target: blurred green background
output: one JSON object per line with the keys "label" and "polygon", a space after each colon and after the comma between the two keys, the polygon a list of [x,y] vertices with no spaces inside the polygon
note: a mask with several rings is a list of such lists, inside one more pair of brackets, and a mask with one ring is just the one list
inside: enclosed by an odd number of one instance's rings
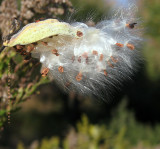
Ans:
{"label": "blurred green background", "polygon": [[[23,62],[24,58],[19,54],[12,50],[5,51],[0,56],[0,130],[0,149],[160,149],[160,60],[160,0],[139,0],[137,3],[139,8],[139,12],[138,16],[143,20],[142,24],[145,29],[144,42],[141,49],[143,57],[143,61],[138,71],[133,78],[133,81],[126,83],[120,92],[116,93],[111,101],[107,102],[100,100],[91,99],[90,97],[84,97],[70,93],[66,94],[59,89],[54,82],[50,82],[46,79],[40,77],[40,67],[35,60],[28,63]],[[81,0],[73,0],[69,1],[57,0],[0,0],[1,5],[0,10],[0,24],[1,34],[9,32],[12,16],[17,17],[23,22],[23,25],[34,21],[38,18],[43,18],[52,17],[67,21],[75,20],[79,20],[87,21],[88,24],[92,25],[96,22],[100,21],[103,16],[106,15],[109,9],[114,3],[113,1]],[[8,81],[7,76],[9,63],[11,66],[10,74],[11,86],[11,101],[8,107],[7,100]],[[10,124],[7,123],[8,113],[11,109]],[[74,9],[78,12],[73,14]]]}

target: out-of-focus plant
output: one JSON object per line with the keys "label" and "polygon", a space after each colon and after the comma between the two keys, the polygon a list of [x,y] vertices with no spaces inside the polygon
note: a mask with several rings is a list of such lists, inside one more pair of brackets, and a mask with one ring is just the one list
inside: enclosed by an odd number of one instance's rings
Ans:
{"label": "out-of-focus plant", "polygon": [[[40,69],[38,63],[34,64],[36,63],[33,61],[29,63],[26,63],[20,55],[13,51],[7,51],[3,52],[0,56],[0,62],[1,60],[0,67],[0,79],[1,77],[0,84],[0,95],[1,99],[0,112],[1,115],[0,120],[0,127],[2,127],[3,123],[6,119],[6,116],[10,110],[16,110],[19,103],[23,102],[24,101],[30,97],[36,90],[39,85],[47,82],[47,78],[41,78],[41,76],[36,73]],[[8,76],[8,65],[12,66],[11,67],[10,73]],[[10,80],[10,84],[8,87],[8,80]],[[10,98],[8,101],[8,94],[10,94]],[[10,87],[10,91],[8,90]]]}
{"label": "out-of-focus plant", "polygon": [[147,60],[146,59],[147,66],[146,64],[147,75],[149,76],[150,80],[155,81],[159,80],[160,74],[160,64],[159,62],[160,52],[158,47],[160,47],[160,29],[159,25],[160,19],[160,4],[158,0],[148,1],[149,0],[144,0],[143,4],[142,5],[142,14],[146,24],[146,30],[147,42],[145,42],[145,47],[144,54]]}
{"label": "out-of-focus plant", "polygon": [[[77,11],[77,13],[75,13],[73,17],[77,18],[76,19],[76,20],[81,21],[87,19],[95,20],[93,21],[96,22],[101,20],[104,15],[104,13],[107,13],[110,6],[108,5],[109,3],[102,0],[98,1],[98,4],[96,0],[77,0],[79,1],[75,0],[71,0],[71,2],[72,2],[74,6]],[[89,22],[89,23],[93,23],[94,22]]]}
{"label": "out-of-focus plant", "polygon": [[[33,141],[29,148],[36,149],[57,149],[61,148],[66,149],[125,149],[123,148],[130,149],[155,149],[159,147],[160,138],[159,140],[160,125],[158,125],[153,128],[144,125],[137,122],[136,121],[132,112],[128,111],[126,108],[126,101],[124,100],[113,112],[113,117],[111,121],[111,122],[106,125],[102,124],[91,124],[88,119],[86,115],[83,115],[81,121],[77,123],[76,129],[72,128],[70,130],[64,139],[60,139],[59,137],[55,137],[55,136],[49,139],[44,138],[41,142],[37,141]],[[17,148],[18,149],[29,149],[23,145],[20,142]]]}
{"label": "out-of-focus plant", "polygon": [[[39,64],[36,60],[32,59],[29,61],[25,61],[24,57],[9,48],[8,51],[4,51],[0,56],[0,130],[6,120],[6,115],[12,111],[17,109],[19,104],[29,98],[36,90],[38,86],[44,83],[46,83],[49,81],[47,79],[43,78],[39,75],[40,68]],[[17,18],[21,20],[23,25],[34,21],[39,18],[49,18],[49,17],[53,18],[61,16],[62,18],[65,14],[73,11],[71,2],[68,0],[63,1],[63,0],[21,0],[16,1],[14,0],[5,0],[1,2],[0,11],[0,26],[1,36],[0,37],[5,36],[9,34],[12,23],[13,18]],[[8,66],[9,65],[11,70],[8,70]],[[9,93],[11,98],[8,100]],[[9,85],[8,87],[8,81],[10,81]]]}

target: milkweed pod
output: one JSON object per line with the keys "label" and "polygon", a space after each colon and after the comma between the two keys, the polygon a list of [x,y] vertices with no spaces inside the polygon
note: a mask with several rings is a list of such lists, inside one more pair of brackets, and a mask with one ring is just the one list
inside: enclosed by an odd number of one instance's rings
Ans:
{"label": "milkweed pod", "polygon": [[59,22],[58,20],[54,19],[48,19],[46,20],[33,23],[31,23],[25,26],[17,33],[12,36],[11,36],[10,40],[7,40],[3,42],[3,46],[12,47],[16,45],[25,45],[36,42],[45,38],[56,35],[69,35],[77,38],[81,38],[83,34],[81,31],[67,23],[63,22]]}
{"label": "milkweed pod", "polygon": [[116,90],[120,88],[124,81],[130,79],[136,70],[139,63],[140,56],[139,53],[139,44],[143,39],[140,33],[141,29],[137,26],[134,29],[135,23],[126,25],[126,23],[133,22],[138,22],[138,19],[133,17],[135,13],[135,5],[128,5],[128,8],[120,8],[114,12],[112,19],[107,20],[103,20],[93,27],[91,27],[84,23],[80,22],[74,22],[70,24],[53,19],[49,19],[29,24],[24,27],[16,33],[9,35],[1,50],[6,46],[10,47],[14,46],[18,52],[26,56],[30,55],[34,58],[38,58],[42,64],[42,69],[41,73],[44,77],[48,76],[49,78],[54,80],[57,84],[68,92],[69,90],[86,95],[94,95],[103,99],[108,99],[112,93],[112,89]]}

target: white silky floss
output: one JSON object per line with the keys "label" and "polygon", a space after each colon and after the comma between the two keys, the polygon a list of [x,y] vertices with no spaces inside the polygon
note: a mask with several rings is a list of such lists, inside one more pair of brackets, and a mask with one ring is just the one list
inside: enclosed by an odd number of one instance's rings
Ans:
{"label": "white silky floss", "polygon": [[86,95],[95,95],[100,97],[104,99],[103,94],[107,94],[106,100],[110,95],[113,89],[121,86],[125,80],[130,78],[136,69],[140,57],[137,48],[139,48],[139,43],[142,42],[142,38],[140,36],[141,31],[136,24],[140,21],[134,17],[136,8],[134,4],[128,7],[130,8],[121,8],[116,11],[111,19],[102,21],[94,27],[90,27],[83,23],[78,22],[70,24],[75,28],[81,30],[81,38],[76,38],[71,36],[65,35],[59,35],[48,38],[42,40],[37,42],[38,43],[35,48],[32,52],[32,56],[36,58],[40,58],[40,62],[42,63],[42,74],[44,69],[48,69],[47,73],[48,73],[49,78],[53,79],[62,87],[67,91],[71,90]]}

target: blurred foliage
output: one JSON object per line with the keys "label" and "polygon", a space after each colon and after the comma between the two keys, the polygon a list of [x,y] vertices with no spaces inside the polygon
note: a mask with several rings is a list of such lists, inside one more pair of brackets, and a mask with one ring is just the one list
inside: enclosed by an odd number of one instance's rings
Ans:
{"label": "blurred foliage", "polygon": [[160,49],[159,51],[160,43],[160,27],[158,22],[160,22],[160,4],[159,0],[154,0],[150,1],[148,0],[144,0],[141,11],[145,21],[146,27],[146,31],[145,29],[146,35],[146,39],[144,47],[144,53],[146,60],[147,65],[146,66],[147,74],[150,80],[155,82],[158,81],[159,81],[160,77],[160,61],[159,63],[160,55]]}
{"label": "blurred foliage", "polygon": [[71,19],[82,22],[82,21],[86,22],[85,21],[91,20],[95,22],[101,21],[100,20],[104,17],[102,16],[106,16],[108,10],[108,6],[106,5],[104,5],[104,1],[99,1],[97,4],[97,0],[77,0],[79,1],[75,0],[71,0],[71,1],[73,4],[76,11],[76,12],[71,18]]}
{"label": "blurred foliage", "polygon": [[59,148],[68,149],[130,149],[144,149],[142,148],[149,149],[158,149],[159,146],[156,145],[160,144],[160,136],[159,138],[160,130],[160,124],[156,126],[153,128],[150,126],[145,126],[139,123],[135,120],[133,112],[127,110],[126,107],[126,100],[123,100],[118,107],[117,106],[113,112],[111,121],[106,125],[104,124],[91,124],[89,121],[87,116],[83,114],[81,119],[82,120],[77,123],[76,128],[70,128],[70,130],[66,136],[66,137],[62,139],[58,137],[45,138],[40,141],[40,142],[36,140],[32,142],[30,146],[25,148],[23,143],[19,143],[17,147],[17,149],[61,149]]}
{"label": "blurred foliage", "polygon": [[[15,111],[19,108],[19,104],[23,102],[29,98],[35,92],[37,88],[40,84],[43,84],[48,82],[46,78],[41,78],[39,74],[35,72],[40,71],[40,67],[30,62],[30,64],[24,62],[24,58],[20,55],[13,51],[9,48],[9,49],[2,53],[1,52],[0,59],[1,63],[0,64],[0,84],[0,93],[1,97],[0,112],[0,129],[2,128],[3,124],[6,120],[6,118],[9,112]],[[8,99],[9,93],[11,96],[9,102]],[[8,65],[11,65],[11,70],[9,70]],[[8,85],[8,80],[10,80],[10,85]]]}

